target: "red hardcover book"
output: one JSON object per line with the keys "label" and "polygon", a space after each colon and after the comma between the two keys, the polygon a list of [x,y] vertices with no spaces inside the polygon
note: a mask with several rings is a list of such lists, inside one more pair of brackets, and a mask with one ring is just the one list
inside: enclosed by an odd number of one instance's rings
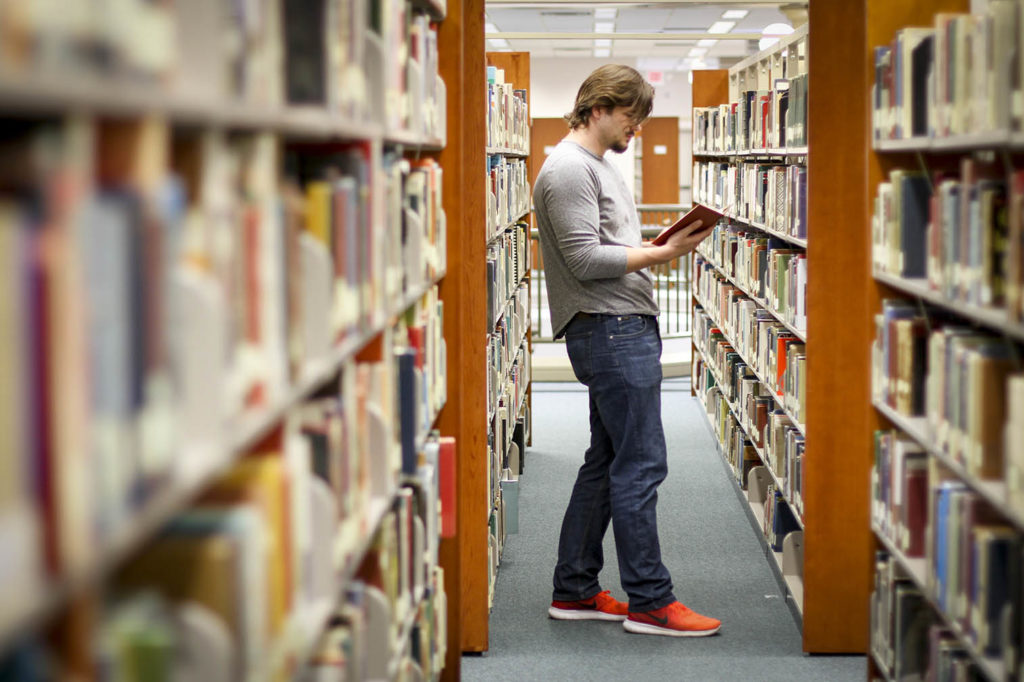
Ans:
{"label": "red hardcover book", "polygon": [[456,534],[456,516],[457,506],[456,483],[456,442],[454,437],[441,437],[440,442],[439,465],[439,481],[441,504],[441,537],[447,539],[454,538]]}
{"label": "red hardcover book", "polygon": [[425,359],[426,331],[425,327],[419,326],[408,328],[408,340],[409,344],[416,352],[416,359],[415,364],[417,369],[423,369],[425,364]]}
{"label": "red hardcover book", "polygon": [[673,224],[665,229],[652,240],[651,244],[658,246],[664,245],[671,235],[699,220],[703,222],[699,232],[710,234],[712,229],[723,214],[716,210],[700,204],[695,204],[692,209]]}
{"label": "red hardcover book", "polygon": [[924,553],[927,522],[928,500],[927,459],[922,457],[906,460],[905,465],[906,472],[904,480],[905,492],[902,507],[903,524],[906,535],[901,545],[907,557],[923,557]]}

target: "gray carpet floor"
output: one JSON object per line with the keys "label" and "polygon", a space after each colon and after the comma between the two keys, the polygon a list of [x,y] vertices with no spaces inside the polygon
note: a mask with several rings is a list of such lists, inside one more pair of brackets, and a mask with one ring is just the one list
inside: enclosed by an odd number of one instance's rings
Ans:
{"label": "gray carpet floor", "polygon": [[[685,380],[672,380],[664,385],[663,412],[670,460],[668,480],[660,487],[658,510],[663,559],[672,573],[677,597],[691,608],[724,621],[720,634],[705,638],[676,638],[629,634],[618,623],[557,621],[547,618],[560,523],[582,455],[589,441],[587,396],[583,388],[570,384],[535,384],[533,403],[533,446],[528,448],[520,493],[520,534],[509,536],[501,564],[490,621],[489,652],[462,657],[462,679],[470,682],[510,680],[677,680],[711,682],[724,681],[865,681],[866,663],[864,656],[808,656],[802,653],[799,629],[711,437],[710,432]],[[619,599],[626,599],[619,582],[611,529],[607,534],[602,586]]]}

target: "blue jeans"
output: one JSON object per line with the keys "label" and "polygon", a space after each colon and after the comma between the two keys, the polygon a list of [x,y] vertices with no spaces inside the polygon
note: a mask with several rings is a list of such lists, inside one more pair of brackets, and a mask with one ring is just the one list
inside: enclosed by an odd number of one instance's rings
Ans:
{"label": "blue jeans", "polygon": [[643,315],[577,315],[566,329],[567,350],[576,377],[589,388],[591,440],[578,474],[562,525],[553,583],[555,600],[566,601],[588,599],[601,591],[598,575],[603,565],[602,541],[611,520],[623,588],[628,595],[631,612],[656,610],[675,601],[671,577],[661,558],[656,515],[657,489],[667,474],[667,454],[661,418],[661,340],[656,317]]}

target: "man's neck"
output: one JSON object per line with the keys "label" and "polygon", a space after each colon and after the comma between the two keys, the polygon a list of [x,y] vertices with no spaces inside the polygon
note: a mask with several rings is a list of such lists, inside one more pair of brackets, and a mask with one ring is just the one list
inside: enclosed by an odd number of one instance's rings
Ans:
{"label": "man's neck", "polygon": [[581,127],[571,130],[564,139],[577,143],[592,153],[599,157],[603,157],[609,148],[604,146],[599,139],[597,134],[596,127],[588,126],[581,126]]}

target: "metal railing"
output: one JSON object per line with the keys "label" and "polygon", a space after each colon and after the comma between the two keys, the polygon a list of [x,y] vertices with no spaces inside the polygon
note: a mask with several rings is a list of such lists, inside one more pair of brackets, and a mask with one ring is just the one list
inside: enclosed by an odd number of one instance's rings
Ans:
{"label": "metal railing", "polygon": [[[650,269],[654,285],[654,295],[660,310],[659,321],[663,338],[674,338],[689,337],[691,333],[690,305],[691,280],[690,257],[683,257],[666,264],[655,266]],[[531,244],[533,269],[531,273],[532,329],[533,338],[538,341],[550,341],[552,334],[546,302],[547,293],[537,229],[532,229],[531,234]],[[675,204],[639,205],[637,211],[643,230],[643,238],[648,241],[688,210],[689,206]]]}

